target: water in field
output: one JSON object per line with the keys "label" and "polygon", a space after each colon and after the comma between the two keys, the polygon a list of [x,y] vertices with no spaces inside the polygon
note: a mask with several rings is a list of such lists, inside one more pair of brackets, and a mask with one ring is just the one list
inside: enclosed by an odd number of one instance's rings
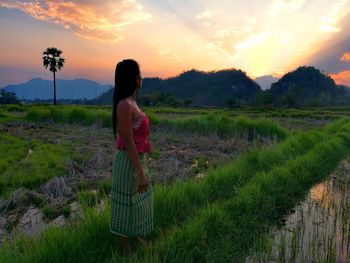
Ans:
{"label": "water in field", "polygon": [[247,260],[247,262],[335,262],[350,262],[350,158],[343,161],[329,179],[312,187],[307,197],[302,203],[295,207],[292,214],[287,217],[283,227],[273,231],[273,239],[269,251],[260,252]]}

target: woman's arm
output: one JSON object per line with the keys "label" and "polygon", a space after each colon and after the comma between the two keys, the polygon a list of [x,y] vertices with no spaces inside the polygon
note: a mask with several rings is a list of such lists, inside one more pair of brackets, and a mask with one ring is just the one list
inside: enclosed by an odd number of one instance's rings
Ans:
{"label": "woman's arm", "polygon": [[131,106],[128,101],[124,100],[119,102],[117,107],[118,129],[120,134],[124,141],[125,145],[125,149],[130,160],[137,174],[138,182],[138,192],[142,192],[146,191],[148,183],[146,178],[144,175],[143,170],[141,165],[136,147],[133,138],[132,117],[132,113]]}

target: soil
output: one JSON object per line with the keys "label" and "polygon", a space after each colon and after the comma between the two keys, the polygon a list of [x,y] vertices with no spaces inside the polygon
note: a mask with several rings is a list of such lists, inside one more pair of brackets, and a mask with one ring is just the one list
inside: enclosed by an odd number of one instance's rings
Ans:
{"label": "soil", "polygon": [[304,131],[312,129],[324,128],[326,125],[333,121],[332,119],[318,119],[307,117],[300,118],[284,117],[275,117],[272,119],[282,127],[288,131],[294,131],[298,130],[300,131]]}

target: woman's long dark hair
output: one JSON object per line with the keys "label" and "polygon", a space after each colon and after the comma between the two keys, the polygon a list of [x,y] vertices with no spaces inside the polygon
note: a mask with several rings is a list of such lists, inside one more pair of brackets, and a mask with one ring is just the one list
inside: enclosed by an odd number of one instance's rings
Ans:
{"label": "woman's long dark hair", "polygon": [[129,59],[125,59],[118,63],[115,70],[115,82],[113,99],[113,103],[112,122],[114,135],[116,138],[117,130],[117,106],[120,101],[134,94],[134,93],[137,88],[137,77],[140,77],[140,69],[138,64],[135,60]]}

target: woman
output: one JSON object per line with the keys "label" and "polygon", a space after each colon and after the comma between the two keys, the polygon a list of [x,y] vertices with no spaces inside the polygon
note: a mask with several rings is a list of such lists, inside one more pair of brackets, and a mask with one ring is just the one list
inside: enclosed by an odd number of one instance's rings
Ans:
{"label": "woman", "polygon": [[146,164],[146,153],[149,153],[151,148],[148,137],[149,133],[149,122],[148,118],[139,108],[135,100],[137,90],[141,88],[141,77],[139,65],[136,61],[130,59],[126,59],[117,64],[115,72],[115,84],[113,102],[113,110],[112,117],[114,136],[116,140],[117,150],[114,155],[112,173],[111,209],[110,226],[110,231],[119,236],[126,254],[130,254],[132,251],[129,238],[136,237],[139,241],[145,242],[140,236],[144,236],[150,233],[153,229],[153,200],[152,187],[150,183],[150,178]]}

